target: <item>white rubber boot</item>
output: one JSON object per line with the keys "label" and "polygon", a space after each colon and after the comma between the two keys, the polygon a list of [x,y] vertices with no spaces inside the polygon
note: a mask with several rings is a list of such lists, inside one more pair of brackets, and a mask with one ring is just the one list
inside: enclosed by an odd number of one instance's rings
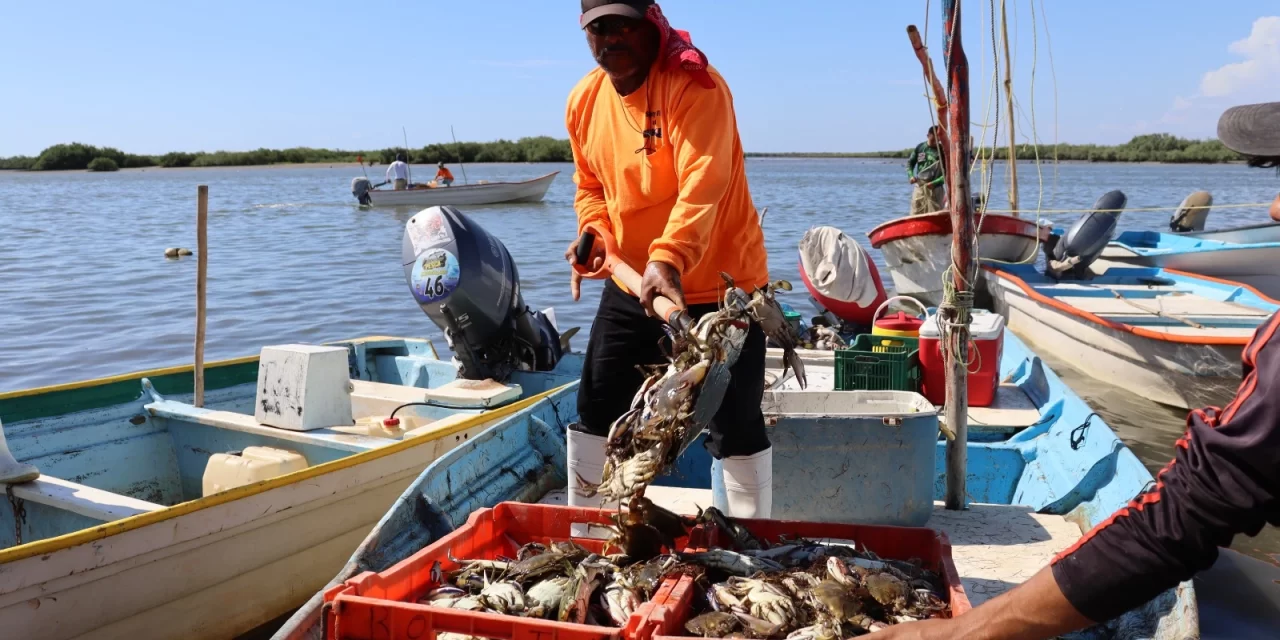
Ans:
{"label": "white rubber boot", "polygon": [[721,460],[723,480],[729,517],[767,519],[771,517],[772,497],[772,447],[750,456],[730,457]]}
{"label": "white rubber boot", "polygon": [[601,481],[606,455],[606,438],[584,433],[569,429],[567,433],[567,455],[568,489],[567,501],[569,506],[592,508],[604,508],[604,497],[598,494],[592,498],[579,494],[579,477],[588,482],[597,484]]}
{"label": "white rubber boot", "polygon": [[9,449],[4,435],[2,422],[0,424],[0,483],[7,484],[14,484],[32,481],[39,477],[40,473],[36,467],[29,464],[22,463],[16,460]]}

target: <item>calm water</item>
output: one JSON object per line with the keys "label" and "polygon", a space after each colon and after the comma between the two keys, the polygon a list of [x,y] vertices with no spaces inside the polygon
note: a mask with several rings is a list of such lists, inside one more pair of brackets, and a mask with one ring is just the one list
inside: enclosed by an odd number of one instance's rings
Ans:
{"label": "calm water", "polygon": [[[207,359],[255,354],[263,344],[324,341],[374,334],[434,337],[442,350],[443,338],[410,296],[399,260],[403,225],[415,210],[356,208],[347,188],[357,166],[127,171],[114,174],[0,172],[0,392],[191,362],[194,325],[195,259],[164,260],[165,247],[195,247],[195,185],[210,186]],[[798,281],[796,247],[805,230],[816,225],[834,225],[859,238],[878,223],[906,213],[909,193],[901,160],[752,159],[747,164],[755,202],[770,209],[765,221],[772,275]],[[562,171],[543,203],[469,208],[466,212],[505,243],[519,266],[526,301],[537,309],[555,305],[561,327],[590,325],[599,284],[589,283],[581,303],[568,299],[568,270],[561,256],[576,230],[570,165],[470,165],[465,169],[470,180],[526,179],[553,170]],[[1108,189],[1120,188],[1128,194],[1130,207],[1173,206],[1194,189],[1210,189],[1218,203],[1269,202],[1280,188],[1275,173],[1238,166],[1186,166],[1065,164],[1043,169],[1044,208],[1085,208]],[[1153,470],[1165,464],[1184,425],[1182,416],[1056,366]],[[1265,221],[1265,209],[1213,212],[1210,228]],[[1280,552],[1280,537],[1269,531],[1258,539],[1237,542],[1237,548],[1257,554]],[[1023,206],[1034,205],[1040,190],[1033,165],[1020,166]],[[1126,214],[1123,227],[1163,228],[1170,212]],[[1007,204],[999,179],[990,198],[994,208]],[[793,294],[791,303],[807,308],[805,297]],[[1054,217],[1061,224],[1076,219],[1074,215]]]}

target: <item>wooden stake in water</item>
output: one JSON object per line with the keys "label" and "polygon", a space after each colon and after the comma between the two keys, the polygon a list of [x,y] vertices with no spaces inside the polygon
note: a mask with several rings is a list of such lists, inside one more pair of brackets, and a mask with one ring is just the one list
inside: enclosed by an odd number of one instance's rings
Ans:
{"label": "wooden stake in water", "polygon": [[204,348],[206,328],[206,310],[207,254],[207,229],[208,185],[198,185],[197,225],[197,274],[196,295],[197,299],[194,377],[194,406],[202,408],[204,397]]}
{"label": "wooden stake in water", "polygon": [[964,510],[966,503],[967,442],[967,374],[970,332],[969,327],[972,302],[972,285],[977,275],[972,253],[975,242],[975,228],[970,202],[968,155],[970,113],[968,67],[961,39],[961,0],[942,0],[946,36],[944,50],[948,79],[949,100],[948,121],[951,132],[950,156],[957,160],[949,165],[948,181],[951,193],[952,257],[947,296],[939,307],[939,313],[949,329],[942,346],[946,355],[947,371],[945,418],[955,437],[946,443],[946,472],[945,505],[948,510]]}
{"label": "wooden stake in water", "polygon": [[454,142],[459,161],[459,165],[464,175],[464,184],[470,184],[466,174],[465,165],[462,160],[461,149],[456,137],[453,126],[451,124],[451,136]]}

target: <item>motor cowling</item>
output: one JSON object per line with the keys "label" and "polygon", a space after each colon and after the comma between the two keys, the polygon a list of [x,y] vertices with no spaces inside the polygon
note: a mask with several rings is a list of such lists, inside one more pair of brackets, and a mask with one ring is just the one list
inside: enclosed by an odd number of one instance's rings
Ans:
{"label": "motor cowling", "polygon": [[1127,196],[1119,190],[1113,190],[1100,197],[1096,202],[1091,213],[1086,214],[1070,227],[1057,241],[1052,251],[1052,258],[1047,262],[1049,275],[1059,278],[1088,278],[1088,267],[1096,261],[1115,234],[1118,222],[1119,211],[1127,204]]}
{"label": "motor cowling", "polygon": [[357,177],[352,179],[351,187],[352,193],[361,205],[367,205],[371,203],[371,197],[368,193],[373,189],[369,179],[365,177]]}
{"label": "motor cowling", "polygon": [[809,229],[799,244],[801,280],[817,304],[843,321],[860,326],[870,325],[876,310],[887,298],[877,269],[869,254],[853,239],[834,227],[822,226]]}
{"label": "motor cowling", "polygon": [[518,270],[508,251],[500,241],[454,207],[427,208],[408,220],[402,244],[402,259],[406,280],[416,301],[432,321],[444,331],[450,347],[454,350],[462,378],[506,380],[513,370],[552,370],[562,355],[560,335],[546,314],[529,310],[521,297]]}
{"label": "motor cowling", "polygon": [[1176,233],[1203,231],[1207,221],[1213,201],[1212,195],[1206,191],[1196,191],[1185,198],[1170,219],[1170,230]]}

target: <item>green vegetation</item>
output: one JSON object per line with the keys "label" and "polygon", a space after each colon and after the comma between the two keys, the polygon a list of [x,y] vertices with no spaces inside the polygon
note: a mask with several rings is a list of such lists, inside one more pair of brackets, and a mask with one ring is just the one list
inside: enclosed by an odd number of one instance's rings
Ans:
{"label": "green vegetation", "polygon": [[36,157],[20,156],[0,159],[0,170],[84,170],[96,158],[108,159],[120,167],[192,167],[253,166],[292,163],[355,163],[359,157],[366,162],[388,164],[394,160],[397,153],[405,153],[410,162],[418,164],[433,164],[439,162],[569,162],[573,160],[569,141],[543,136],[522,138],[516,141],[464,142],[457,144],[433,144],[417,149],[390,148],[366,151],[333,150],[302,147],[278,150],[262,148],[252,151],[174,152],[153,156],[127,154],[110,147],[101,148],[79,143],[53,145]]}
{"label": "green vegetation", "polygon": [[[1059,160],[1097,162],[1221,163],[1243,161],[1240,155],[1228,149],[1219,140],[1190,140],[1163,133],[1137,136],[1126,143],[1112,146],[1088,144],[1084,145],[1062,144],[1055,145],[1050,144],[1040,145],[1039,156],[1042,161]],[[914,149],[905,150],[862,153],[817,153],[813,154],[795,153],[748,153],[748,157],[841,157],[908,158]],[[1036,156],[1035,146],[1023,144],[1017,146],[1017,157],[1021,160],[1033,160]],[[1008,147],[996,147],[995,157],[1002,160],[1008,157]]]}
{"label": "green vegetation", "polygon": [[[487,142],[463,142],[456,144],[431,144],[418,149],[389,148],[365,151],[336,150],[301,147],[280,150],[261,148],[253,151],[175,152],[154,156],[127,154],[111,147],[100,148],[79,143],[53,145],[36,157],[20,156],[0,159],[0,170],[84,170],[94,158],[107,158],[122,168],[143,167],[201,167],[269,165],[287,163],[355,163],[360,156],[366,162],[391,163],[397,153],[405,153],[414,164],[503,162],[572,162],[572,151],[568,140],[542,136]],[[1111,146],[1058,144],[1055,155],[1059,160],[1101,162],[1215,163],[1242,161],[1241,157],[1216,140],[1188,140],[1168,134],[1150,134],[1136,137],[1124,144]],[[747,153],[748,157],[870,158],[907,158],[912,149],[897,151],[838,153]],[[1020,159],[1029,160],[1036,156],[1032,145],[1019,145],[1017,152]],[[1041,160],[1053,160],[1056,148],[1050,144],[1039,146]],[[996,159],[1007,159],[1008,147],[995,148]]]}
{"label": "green vegetation", "polygon": [[112,172],[120,170],[118,164],[110,158],[101,156],[95,158],[88,163],[87,170],[93,172]]}

